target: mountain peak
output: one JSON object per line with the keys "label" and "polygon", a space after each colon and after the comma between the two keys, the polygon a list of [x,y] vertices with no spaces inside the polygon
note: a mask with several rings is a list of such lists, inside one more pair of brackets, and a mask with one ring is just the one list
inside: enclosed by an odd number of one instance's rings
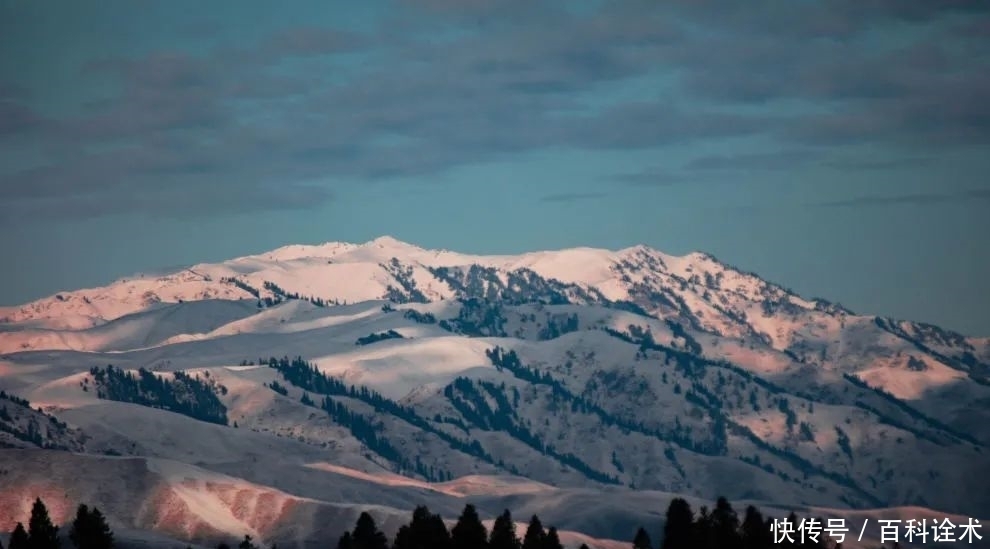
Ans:
{"label": "mountain peak", "polygon": [[418,250],[422,248],[413,244],[408,243],[389,235],[383,235],[363,244],[362,247],[394,248],[416,249]]}

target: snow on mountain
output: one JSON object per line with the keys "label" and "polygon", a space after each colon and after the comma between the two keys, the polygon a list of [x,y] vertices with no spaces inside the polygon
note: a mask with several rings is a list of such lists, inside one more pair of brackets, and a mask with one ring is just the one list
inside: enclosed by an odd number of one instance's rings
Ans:
{"label": "snow on mountain", "polygon": [[[641,245],[617,251],[582,248],[507,256],[481,256],[421,248],[386,236],[364,244],[297,245],[168,274],[124,278],[106,287],[69,292],[0,311],[0,388],[31,403],[0,437],[17,448],[54,446],[84,453],[71,458],[104,475],[125,455],[147,490],[141,500],[145,515],[114,514],[121,527],[193,542],[247,533],[291,545],[325,533],[314,517],[354,515],[361,506],[377,506],[395,528],[419,502],[453,519],[468,499],[492,516],[508,505],[519,519],[532,513],[568,531],[568,539],[626,539],[642,523],[659,536],[658,516],[674,493],[708,505],[716,495],[780,509],[871,509],[912,505],[931,513],[979,516],[990,508],[990,484],[984,473],[990,442],[990,339],[969,338],[930,325],[857,314],[822,299],[808,299],[700,253],[674,257]],[[301,510],[261,519],[240,510],[240,492]],[[88,478],[65,478],[73,494],[101,499]],[[108,376],[140,373],[143,385],[107,385]],[[195,470],[211,480],[175,480]],[[65,427],[26,431],[47,420]],[[13,465],[26,483],[35,470]]]}

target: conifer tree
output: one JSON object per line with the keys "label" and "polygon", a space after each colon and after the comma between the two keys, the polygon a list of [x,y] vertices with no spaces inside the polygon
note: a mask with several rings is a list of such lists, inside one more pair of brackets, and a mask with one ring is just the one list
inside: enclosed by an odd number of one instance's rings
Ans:
{"label": "conifer tree", "polygon": [[338,541],[337,549],[353,549],[353,545],[352,540],[351,533],[345,531]]}
{"label": "conifer tree", "polygon": [[739,547],[739,522],[738,517],[731,505],[725,497],[718,497],[715,508],[711,514],[711,523],[714,537],[717,547],[724,548]]}
{"label": "conifer tree", "polygon": [[707,506],[700,506],[698,515],[694,524],[694,544],[691,546],[701,549],[718,549],[715,541],[712,520]]}
{"label": "conifer tree", "polygon": [[741,546],[745,549],[769,549],[773,544],[773,540],[771,531],[760,511],[755,506],[749,505],[746,510],[745,515],[740,528]]}
{"label": "conifer tree", "polygon": [[668,507],[664,529],[664,534],[661,549],[692,549],[693,543],[694,515],[689,503],[684,498],[674,498]]}
{"label": "conifer tree", "polygon": [[795,512],[791,511],[788,515],[787,519],[794,533],[790,535],[793,541],[785,539],[777,546],[784,548],[797,548],[800,544],[800,536],[798,532],[801,523]]}
{"label": "conifer tree", "polygon": [[388,541],[385,535],[378,528],[373,518],[368,512],[362,512],[357,521],[351,537],[352,549],[388,549]]}
{"label": "conifer tree", "polygon": [[485,527],[482,523],[475,508],[472,504],[466,504],[458,521],[451,531],[452,549],[484,549],[488,547],[488,533]]}
{"label": "conifer tree", "polygon": [[112,549],[114,543],[113,534],[105,518],[98,508],[89,509],[85,504],[80,504],[77,510],[76,516],[71,526],[69,537],[74,546],[78,549]]}
{"label": "conifer tree", "polygon": [[450,549],[451,544],[450,536],[440,515],[432,514],[426,506],[419,506],[414,510],[411,524],[401,526],[398,531],[392,549]]}
{"label": "conifer tree", "polygon": [[512,519],[510,511],[507,508],[494,522],[489,541],[489,549],[520,549],[521,545],[515,531],[515,525]]}
{"label": "conifer tree", "polygon": [[21,522],[17,522],[15,528],[10,537],[8,545],[9,545],[8,549],[29,549],[29,541],[27,532]]}
{"label": "conifer tree", "polygon": [[541,522],[537,516],[533,515],[530,521],[522,542],[522,549],[541,549],[546,535]]}
{"label": "conifer tree", "polygon": [[555,526],[551,526],[548,530],[545,538],[543,544],[542,549],[563,549],[563,547],[559,537],[557,529]]}
{"label": "conifer tree", "polygon": [[254,544],[251,536],[246,534],[243,539],[238,546],[238,549],[258,549],[256,545]]}
{"label": "conifer tree", "polygon": [[644,528],[640,527],[637,531],[633,541],[633,549],[652,549],[652,541],[650,537]]}
{"label": "conifer tree", "polygon": [[29,549],[59,549],[60,545],[60,541],[58,537],[58,528],[52,522],[46,507],[40,498],[37,498],[32,507],[28,528],[28,545]]}

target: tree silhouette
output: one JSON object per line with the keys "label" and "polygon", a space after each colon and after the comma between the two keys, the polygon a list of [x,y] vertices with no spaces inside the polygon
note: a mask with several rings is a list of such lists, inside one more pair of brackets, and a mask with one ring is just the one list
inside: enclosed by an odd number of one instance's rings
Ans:
{"label": "tree silhouette", "polygon": [[353,549],[352,537],[350,532],[345,532],[340,538],[338,542],[337,549]]}
{"label": "tree silhouette", "polygon": [[521,544],[515,532],[515,526],[510,512],[507,508],[494,522],[489,541],[489,549],[521,549]]}
{"label": "tree silhouette", "polygon": [[411,524],[401,526],[398,531],[392,549],[450,549],[451,545],[450,536],[440,515],[432,514],[426,506],[419,506],[414,510]]}
{"label": "tree silhouette", "polygon": [[546,538],[545,536],[543,544],[543,549],[564,549],[559,538],[558,532],[556,527],[552,526],[547,530]]}
{"label": "tree silhouette", "polygon": [[759,510],[754,505],[749,505],[745,511],[745,515],[740,528],[741,546],[745,549],[769,549],[773,544],[773,539],[769,526]]}
{"label": "tree silhouette", "polygon": [[32,507],[28,528],[28,545],[29,549],[59,549],[60,545],[60,541],[58,537],[58,528],[52,522],[46,507],[40,498],[37,498]]}
{"label": "tree silhouette", "polygon": [[522,541],[522,549],[541,549],[546,535],[541,522],[537,516],[533,515],[530,521]]}
{"label": "tree silhouette", "polygon": [[484,549],[488,547],[488,533],[485,527],[482,523],[475,508],[472,504],[466,504],[458,521],[451,531],[452,549]]}
{"label": "tree silhouette", "polygon": [[388,549],[388,541],[384,533],[379,530],[372,516],[366,512],[362,512],[357,521],[351,537],[352,549]]}
{"label": "tree silhouette", "polygon": [[693,542],[694,514],[688,502],[682,498],[674,498],[669,505],[666,515],[666,522],[664,528],[664,537],[660,549],[691,549]]}
{"label": "tree silhouette", "polygon": [[76,517],[71,526],[69,537],[74,546],[78,549],[111,549],[114,544],[113,534],[103,514],[96,508],[90,509],[84,504],[80,504],[77,509]]}
{"label": "tree silhouette", "polygon": [[21,522],[18,522],[15,527],[14,531],[13,531],[9,540],[9,545],[8,549],[29,549],[29,541],[27,532]]}
{"label": "tree silhouette", "polygon": [[254,544],[251,536],[246,534],[243,540],[238,544],[238,549],[258,549],[256,545]]}
{"label": "tree silhouette", "polygon": [[694,542],[693,546],[701,549],[718,549],[715,540],[714,535],[713,522],[707,506],[700,506],[698,515],[693,528],[694,538]]}
{"label": "tree silhouette", "polygon": [[635,536],[633,540],[633,549],[653,549],[652,542],[650,537],[644,528],[640,527],[637,531]]}
{"label": "tree silhouette", "polygon": [[717,547],[722,548],[739,547],[739,521],[736,513],[729,502],[725,497],[718,497],[715,508],[711,514],[711,524],[713,531],[713,535]]}

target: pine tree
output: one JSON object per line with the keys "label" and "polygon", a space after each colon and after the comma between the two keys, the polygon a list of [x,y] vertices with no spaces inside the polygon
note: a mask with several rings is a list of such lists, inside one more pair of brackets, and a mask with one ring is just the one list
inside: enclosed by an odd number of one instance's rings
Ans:
{"label": "pine tree", "polygon": [[90,518],[92,526],[93,538],[93,543],[90,549],[112,549],[114,545],[114,538],[113,533],[104,515],[98,508],[94,507],[90,513]]}
{"label": "pine tree", "polygon": [[12,533],[8,543],[8,549],[29,549],[29,541],[27,532],[22,523],[18,522],[15,527],[14,531]]}
{"label": "pine tree", "polygon": [[515,525],[512,519],[510,511],[507,508],[494,522],[489,541],[489,549],[521,549],[521,544],[515,532]]}
{"label": "pine tree", "polygon": [[352,549],[388,549],[388,541],[385,535],[378,528],[373,518],[368,512],[362,512],[357,521],[351,537],[352,545]]}
{"label": "pine tree", "polygon": [[345,532],[340,538],[338,542],[337,549],[353,549],[353,544],[351,534],[350,532]]}
{"label": "pine tree", "polygon": [[767,525],[765,520],[760,511],[755,506],[749,505],[746,510],[745,515],[740,528],[742,548],[747,549],[770,549],[773,544],[773,540],[771,532]]}
{"label": "pine tree", "polygon": [[114,542],[112,532],[103,515],[97,508],[90,509],[84,504],[80,504],[74,521],[71,526],[69,537],[74,546],[78,549],[112,549]]}
{"label": "pine tree", "polygon": [[537,516],[533,515],[530,521],[522,542],[522,549],[539,549],[542,547],[546,534],[541,522]]}
{"label": "pine tree", "polygon": [[637,531],[633,541],[633,549],[652,549],[652,541],[650,537],[644,528],[640,527]]}
{"label": "pine tree", "polygon": [[715,540],[712,520],[707,506],[700,506],[698,515],[693,526],[694,542],[692,546],[701,549],[718,549]]}
{"label": "pine tree", "polygon": [[542,549],[564,549],[558,535],[557,527],[551,526],[548,530],[545,538],[543,544]]}
{"label": "pine tree", "polygon": [[451,531],[452,549],[484,549],[488,547],[488,533],[485,527],[482,523],[474,506],[470,504],[466,504],[458,521]]}
{"label": "pine tree", "polygon": [[738,517],[731,505],[725,497],[719,497],[711,516],[713,532],[717,547],[722,548],[738,547],[740,543],[738,531],[739,531],[739,522]]}
{"label": "pine tree", "polygon": [[403,525],[398,531],[392,549],[450,549],[451,545],[450,536],[440,515],[432,514],[426,506],[419,506],[414,510],[411,524]]}
{"label": "pine tree", "polygon": [[787,520],[795,533],[790,536],[794,541],[785,540],[778,546],[786,548],[797,548],[800,544],[800,535],[797,533],[801,523],[795,512],[791,511],[788,516]]}
{"label": "pine tree", "polygon": [[51,520],[47,509],[41,499],[37,498],[32,507],[28,528],[28,545],[29,549],[59,549],[60,545],[60,541],[58,537],[58,527],[54,526]]}
{"label": "pine tree", "polygon": [[692,549],[693,543],[694,515],[689,503],[684,498],[674,498],[668,507],[664,529],[664,536],[661,549]]}
{"label": "pine tree", "polygon": [[254,545],[253,541],[251,536],[246,534],[243,539],[238,546],[238,549],[258,549],[256,545]]}

